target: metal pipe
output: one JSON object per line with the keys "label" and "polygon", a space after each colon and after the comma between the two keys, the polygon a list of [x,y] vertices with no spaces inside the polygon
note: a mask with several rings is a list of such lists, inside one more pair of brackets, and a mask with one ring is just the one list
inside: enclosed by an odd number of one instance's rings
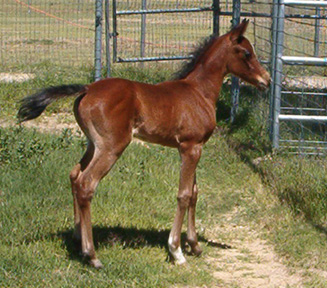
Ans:
{"label": "metal pipe", "polygon": [[[204,7],[200,8],[196,8],[178,9],[160,9],[138,10],[128,10],[116,11],[117,16],[118,15],[124,15],[147,14],[157,14],[174,13],[201,12],[210,11],[214,11],[214,7]],[[304,19],[327,19],[327,15],[316,16],[318,15],[312,15],[292,14],[285,14],[285,18]],[[247,12],[242,12],[240,13],[241,17],[251,17],[268,18],[272,17],[270,13]],[[219,14],[221,16],[232,16],[234,12],[226,11],[221,11],[220,9]],[[215,1],[217,0],[212,0]]]}
{"label": "metal pipe", "polygon": [[[238,77],[232,76],[231,99],[232,98],[231,118],[231,120],[232,124],[235,120],[236,114],[238,110],[239,102],[239,94],[240,90],[239,81]],[[234,27],[240,23],[241,2],[240,0],[239,0],[233,0],[233,11],[232,26]]]}
{"label": "metal pipe", "polygon": [[213,0],[213,4],[212,8],[213,12],[213,34],[219,36],[219,25],[220,19],[219,21],[220,13],[220,0]]}
{"label": "metal pipe", "polygon": [[[319,53],[320,37],[320,19],[315,19],[315,28],[314,45],[314,55],[315,57],[319,57]],[[320,7],[316,7],[316,15],[319,16],[320,16],[321,9]]]}
{"label": "metal pipe", "polygon": [[95,11],[96,9],[95,22],[95,72],[95,81],[97,81],[101,79],[101,73],[102,65],[101,61],[102,53],[102,18],[103,10],[102,8],[103,4],[103,0],[96,0],[95,4],[96,6]]}
{"label": "metal pipe", "polygon": [[196,8],[178,9],[153,9],[145,10],[147,9],[135,10],[127,10],[117,11],[116,14],[119,15],[124,15],[143,14],[156,14],[171,13],[175,13],[194,12],[198,12],[211,11],[214,9],[211,7],[198,7],[200,8]]}
{"label": "metal pipe", "polygon": [[272,36],[271,55],[271,64],[270,68],[271,74],[271,79],[272,79],[270,87],[269,109],[269,134],[271,141],[273,137],[273,125],[274,103],[275,83],[274,83],[276,67],[276,63],[277,43],[277,38],[278,8],[278,0],[273,0],[272,15],[271,14],[272,20],[272,31],[271,38]]}
{"label": "metal pipe", "polygon": [[298,110],[305,111],[311,111],[320,112],[324,112],[327,110],[323,108],[306,108],[290,107],[281,107],[281,110],[294,111],[300,111]]}
{"label": "metal pipe", "polygon": [[284,4],[287,5],[295,5],[306,6],[323,7],[327,7],[327,1],[319,1],[315,0],[311,1],[295,0],[284,0]]}
{"label": "metal pipe", "polygon": [[[286,18],[299,19],[327,19],[327,16],[325,15],[319,15],[321,16],[314,15],[296,14],[285,14],[285,20]],[[271,14],[266,13],[248,12],[241,12],[241,17],[249,17],[266,18],[270,18],[271,16]],[[233,14],[232,12],[226,11],[220,11],[220,16],[232,16]]]}
{"label": "metal pipe", "polygon": [[117,29],[117,13],[116,0],[114,0],[112,1],[113,11],[113,34],[112,32],[113,40],[113,62],[116,63],[117,61],[117,34],[118,36]]}
{"label": "metal pipe", "polygon": [[308,95],[312,96],[310,95],[317,96],[327,96],[327,93],[315,92],[308,92],[300,91],[302,92],[298,91],[284,91],[280,92],[283,94],[298,95],[302,96],[303,95]]}
{"label": "metal pipe", "polygon": [[[143,58],[145,57],[145,46],[146,28],[146,14],[142,14],[141,17],[141,31],[140,48],[140,57]],[[146,10],[147,3],[146,0],[142,0],[142,9],[145,10]],[[142,63],[141,65],[143,65]]]}
{"label": "metal pipe", "polygon": [[284,64],[291,65],[307,65],[326,66],[327,64],[327,57],[325,58],[310,57],[292,56],[282,56],[281,58]]}
{"label": "metal pipe", "polygon": [[295,115],[279,114],[279,120],[294,120],[305,121],[309,121],[326,122],[327,120],[327,116],[323,116],[309,115]]}
{"label": "metal pipe", "polygon": [[296,143],[300,142],[308,144],[323,144],[327,145],[327,142],[325,141],[321,141],[305,140],[292,140],[280,139],[280,142],[287,143]]}
{"label": "metal pipe", "polygon": [[106,43],[106,65],[107,67],[106,76],[108,79],[111,75],[111,68],[110,49],[110,26],[109,7],[109,0],[105,0],[105,25]]}
{"label": "metal pipe", "polygon": [[282,60],[283,51],[284,37],[284,21],[285,11],[284,0],[279,0],[279,6],[277,20],[278,18],[277,29],[277,36],[276,59],[276,66],[274,86],[274,94],[273,127],[273,147],[278,149],[279,145],[279,118],[281,102],[282,78],[283,61]]}
{"label": "metal pipe", "polygon": [[119,57],[116,61],[118,63],[138,62],[142,62],[157,61],[177,60],[193,59],[192,58],[194,57],[190,56],[163,56],[161,57],[151,57],[137,58],[139,57],[132,58],[128,58],[124,59]]}

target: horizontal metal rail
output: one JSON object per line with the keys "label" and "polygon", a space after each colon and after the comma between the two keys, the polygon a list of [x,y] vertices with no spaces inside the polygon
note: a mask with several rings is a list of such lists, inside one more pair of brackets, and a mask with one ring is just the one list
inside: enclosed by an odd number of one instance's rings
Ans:
{"label": "horizontal metal rail", "polygon": [[118,11],[117,10],[116,15],[126,15],[145,14],[152,14],[175,13],[181,13],[192,12],[196,12],[213,11],[213,7],[211,6],[207,7],[192,8],[180,9],[152,9],[130,10],[126,10]]}
{"label": "horizontal metal rail", "polygon": [[192,59],[192,56],[188,55],[190,56],[172,56],[154,57],[143,57],[128,58],[124,59],[119,57],[116,62],[119,63],[138,62],[143,62],[158,61],[179,60]]}
{"label": "horizontal metal rail", "polygon": [[301,111],[318,111],[316,112],[322,111],[326,111],[326,109],[322,108],[306,108],[290,107],[281,107],[281,110],[286,110]]}
{"label": "horizontal metal rail", "polygon": [[[129,15],[148,14],[175,13],[200,12],[209,11],[213,11],[213,7],[201,7],[197,8],[177,9],[166,9],[136,10],[128,10],[116,11],[116,15]],[[319,15],[313,15],[291,14],[287,14],[286,13],[285,18],[302,19],[327,19],[326,15],[317,16]],[[266,18],[270,18],[272,14],[268,13],[246,12],[241,12],[241,17],[249,17]],[[232,16],[232,12],[226,11],[220,11],[219,14],[221,16]]]}
{"label": "horizontal metal rail", "polygon": [[292,91],[283,91],[280,93],[284,94],[293,95],[304,96],[308,95],[309,96],[327,96],[327,93],[315,92],[308,92]]}
{"label": "horizontal metal rail", "polygon": [[296,146],[292,145],[294,146],[288,145],[281,145],[280,148],[295,149],[313,150],[327,150],[327,147],[323,147],[311,146]]}
{"label": "horizontal metal rail", "polygon": [[318,0],[312,1],[306,1],[300,0],[302,1],[296,0],[284,0],[284,4],[287,5],[293,5],[306,6],[323,7],[327,7],[327,1],[316,1]]}
{"label": "horizontal metal rail", "polygon": [[282,56],[281,58],[284,64],[291,65],[310,65],[323,66],[327,66],[327,58],[310,57],[292,56]]}
{"label": "horizontal metal rail", "polygon": [[293,151],[288,151],[287,154],[290,155],[299,155],[314,156],[326,156],[326,152],[310,152],[302,151],[299,149],[300,150],[295,152]]}
{"label": "horizontal metal rail", "polygon": [[327,116],[323,116],[309,115],[294,115],[280,114],[278,118],[280,119],[278,120],[287,120],[294,121],[292,120],[307,121],[312,121],[323,122],[327,122]]}
{"label": "horizontal metal rail", "polygon": [[[297,143],[314,144],[322,144],[327,145],[327,141],[322,141],[306,140],[292,140],[280,139],[280,142],[287,143]],[[314,147],[316,146],[311,146]]]}

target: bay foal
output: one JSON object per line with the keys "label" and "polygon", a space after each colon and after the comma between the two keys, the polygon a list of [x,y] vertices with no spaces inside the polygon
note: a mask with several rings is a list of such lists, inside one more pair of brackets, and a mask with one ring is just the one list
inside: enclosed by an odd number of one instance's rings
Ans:
{"label": "bay foal", "polygon": [[21,122],[38,117],[49,104],[55,100],[68,96],[78,96],[75,102],[74,111],[77,122],[88,139],[88,147],[81,161],[74,167],[70,174],[74,205],[75,227],[74,237],[81,241],[82,252],[96,269],[103,266],[96,256],[93,241],[91,221],[91,200],[98,183],[109,171],[131,141],[133,136],[142,140],[167,146],[177,148],[181,158],[180,179],[177,200],[177,210],[168,241],[169,250],[176,264],[186,263],[181,248],[181,232],[184,215],[188,211],[187,241],[195,255],[199,255],[202,251],[199,245],[195,228],[195,212],[198,192],[196,184],[196,169],[204,144],[212,134],[216,125],[216,102],[225,76],[231,73],[261,89],[268,88],[270,81],[270,76],[257,60],[253,47],[243,35],[248,25],[248,20],[244,21],[222,37],[212,37],[195,58],[183,71],[178,79],[153,85],[115,78],[102,80],[88,85],[67,85],[47,88],[23,99],[18,115]]}

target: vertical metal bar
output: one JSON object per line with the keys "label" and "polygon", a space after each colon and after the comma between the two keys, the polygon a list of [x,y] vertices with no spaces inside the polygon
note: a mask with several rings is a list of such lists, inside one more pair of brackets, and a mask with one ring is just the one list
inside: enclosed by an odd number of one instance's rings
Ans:
{"label": "vertical metal bar", "polygon": [[28,7],[29,5],[28,10],[28,14],[32,13],[31,12],[30,6],[31,4],[31,0],[28,0]]}
{"label": "vertical metal bar", "polygon": [[220,0],[213,0],[213,34],[219,36],[219,26],[220,22],[219,18],[220,12]]}
{"label": "vertical metal bar", "polygon": [[274,117],[273,130],[273,147],[277,149],[279,148],[279,119],[281,99],[282,81],[283,71],[282,73],[283,66],[282,57],[283,53],[284,37],[284,25],[285,9],[284,0],[279,0],[278,14],[277,33],[277,39],[276,62],[275,81],[275,85],[274,92],[275,90],[274,101],[274,109],[273,113]]}
{"label": "vertical metal bar", "polygon": [[[143,58],[145,57],[145,45],[146,27],[146,14],[142,14],[141,17],[141,29],[140,52],[140,57]],[[142,10],[146,10],[147,4],[146,0],[142,0]],[[141,63],[142,66],[145,64]]]}
{"label": "vertical metal bar", "polygon": [[272,79],[270,88],[269,109],[269,132],[270,138],[272,141],[273,137],[273,121],[274,117],[273,113],[274,109],[274,99],[275,77],[276,68],[277,38],[277,34],[278,12],[278,5],[279,1],[277,0],[273,0],[272,13],[272,22],[271,43],[271,68],[270,66],[271,79]]}
{"label": "vertical metal bar", "polygon": [[[315,57],[319,57],[319,50],[320,42],[319,44],[320,38],[320,19],[315,19],[315,29],[314,46],[314,55]],[[319,16],[321,15],[321,9],[320,7],[316,7],[316,16],[320,17]]]}
{"label": "vertical metal bar", "polygon": [[101,79],[101,71],[102,65],[101,61],[102,47],[102,16],[103,10],[102,8],[103,0],[96,0],[95,6],[96,5],[95,26],[95,77],[95,81],[97,81]]}
{"label": "vertical metal bar", "polygon": [[106,64],[107,68],[106,75],[107,78],[111,76],[111,68],[110,49],[110,29],[109,4],[109,0],[105,0],[105,24],[106,42]]}
{"label": "vertical metal bar", "polygon": [[117,16],[116,12],[117,12],[116,0],[113,0],[112,4],[113,14],[113,35],[112,33],[113,39],[113,61],[114,63],[117,62],[117,34],[118,36],[117,29]]}
{"label": "vertical metal bar", "polygon": [[[233,76],[232,77],[231,95],[232,99],[231,118],[231,122],[233,123],[235,119],[239,104],[239,93],[240,91],[239,80],[237,77]],[[232,26],[234,27],[240,23],[241,2],[240,0],[239,0],[233,0],[233,11]]]}

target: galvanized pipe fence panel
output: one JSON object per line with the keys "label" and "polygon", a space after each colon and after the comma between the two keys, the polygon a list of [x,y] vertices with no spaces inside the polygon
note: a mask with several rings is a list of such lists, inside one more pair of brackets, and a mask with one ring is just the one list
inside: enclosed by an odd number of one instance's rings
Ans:
{"label": "galvanized pipe fence panel", "polygon": [[[273,20],[273,57],[277,60],[273,61],[273,80],[271,92],[271,101],[272,135],[273,147],[287,151],[292,154],[311,155],[321,155],[326,153],[326,147],[327,138],[326,133],[327,119],[326,90],[327,86],[326,75],[327,60],[326,56],[327,48],[325,25],[327,1],[306,1],[274,0],[275,9]],[[306,27],[306,33],[299,33],[299,27]]]}

